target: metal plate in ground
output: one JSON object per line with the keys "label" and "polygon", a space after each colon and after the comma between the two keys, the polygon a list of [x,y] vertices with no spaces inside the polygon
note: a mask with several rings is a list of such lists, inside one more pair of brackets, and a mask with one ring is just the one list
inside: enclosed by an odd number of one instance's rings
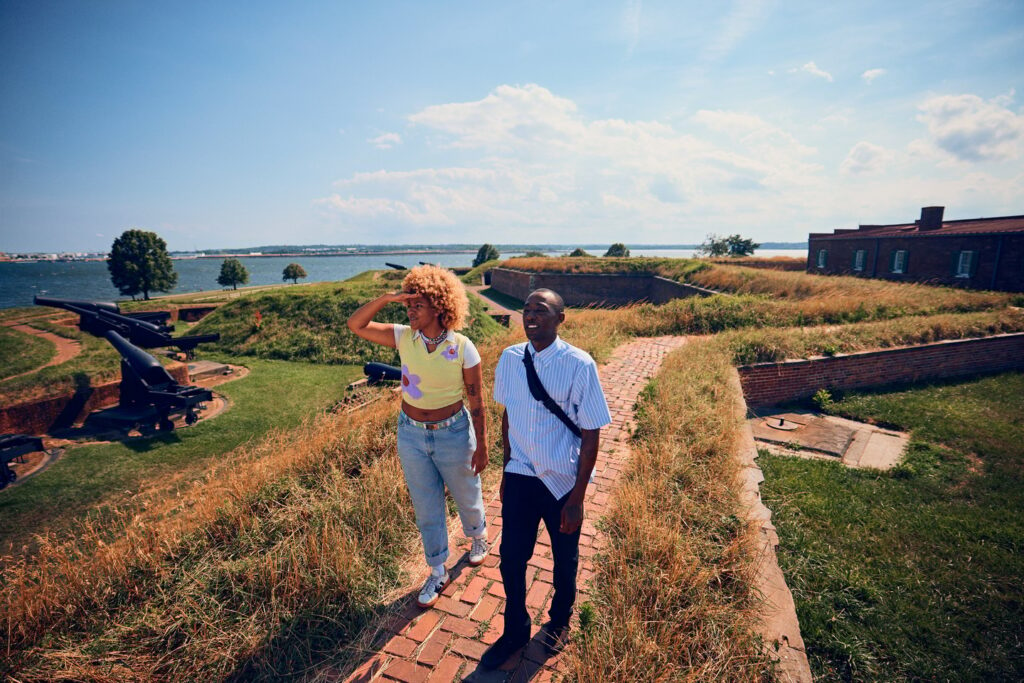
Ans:
{"label": "metal plate in ground", "polygon": [[[794,448],[807,449],[842,459],[854,437],[854,430],[847,427],[831,423],[820,417],[807,414],[783,413],[760,419],[754,420],[752,424],[755,439]],[[778,422],[780,418],[799,426],[795,429],[788,431],[781,431],[768,425],[771,421]]]}

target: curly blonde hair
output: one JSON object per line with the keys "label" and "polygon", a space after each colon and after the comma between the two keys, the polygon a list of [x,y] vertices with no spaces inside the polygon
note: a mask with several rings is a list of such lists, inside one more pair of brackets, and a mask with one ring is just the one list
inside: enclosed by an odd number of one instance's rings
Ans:
{"label": "curly blonde hair", "polygon": [[403,280],[402,291],[422,295],[438,312],[439,322],[445,329],[458,330],[465,325],[469,310],[468,298],[462,283],[451,270],[432,265],[423,265],[412,268]]}

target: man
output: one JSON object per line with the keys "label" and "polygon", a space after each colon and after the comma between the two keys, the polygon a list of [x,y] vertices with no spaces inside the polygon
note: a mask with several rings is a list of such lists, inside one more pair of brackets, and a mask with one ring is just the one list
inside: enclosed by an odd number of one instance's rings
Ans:
{"label": "man", "polygon": [[[501,488],[503,530],[500,548],[500,568],[506,595],[504,634],[485,652],[480,662],[484,668],[497,668],[530,640],[530,619],[525,604],[527,563],[533,554],[539,523],[543,519],[552,542],[554,594],[542,637],[549,655],[564,646],[576,593],[579,536],[584,513],[584,497],[597,457],[600,429],[611,421],[594,360],[585,352],[560,339],[556,331],[565,318],[563,298],[551,290],[539,289],[528,295],[523,311],[523,323],[528,342],[505,349],[496,368],[494,399],[505,407],[502,419],[504,466]],[[579,436],[539,398],[536,385],[531,390],[527,362],[534,366],[539,383],[573,426],[578,428]]]}

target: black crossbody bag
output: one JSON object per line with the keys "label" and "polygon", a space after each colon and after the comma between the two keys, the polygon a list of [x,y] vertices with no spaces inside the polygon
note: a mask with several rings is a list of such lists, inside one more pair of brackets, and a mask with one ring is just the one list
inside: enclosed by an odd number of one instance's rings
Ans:
{"label": "black crossbody bag", "polygon": [[537,373],[527,345],[524,349],[524,356],[523,360],[526,370],[527,380],[530,392],[533,398],[543,403],[545,407],[561,421],[576,437],[581,438],[581,430],[566,414],[561,408],[550,396],[544,387]]}

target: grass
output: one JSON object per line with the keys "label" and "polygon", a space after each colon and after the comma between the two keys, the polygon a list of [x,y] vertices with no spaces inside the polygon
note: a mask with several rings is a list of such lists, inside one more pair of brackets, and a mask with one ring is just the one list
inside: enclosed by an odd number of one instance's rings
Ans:
{"label": "grass", "polygon": [[583,641],[572,657],[572,677],[578,680],[674,680],[751,681],[768,679],[770,666],[753,628],[761,602],[753,585],[758,530],[747,522],[736,494],[737,460],[734,456],[742,421],[735,409],[742,397],[729,378],[733,371],[724,355],[708,343],[693,342],[669,355],[655,380],[641,393],[631,459],[602,523],[608,545],[595,567],[593,603]]}
{"label": "grass", "polygon": [[[42,534],[28,556],[16,549],[0,561],[5,571],[0,600],[7,657],[0,671],[19,680],[212,679],[255,680],[325,677],[350,670],[398,587],[409,580],[402,570],[408,560],[421,561],[411,510],[394,450],[394,399],[349,415],[321,415],[274,430],[279,418],[266,417],[267,433],[233,445],[227,441],[211,456],[177,454],[158,475],[138,482],[62,534]],[[686,679],[747,681],[771,678],[771,668],[752,629],[761,608],[750,579],[755,571],[754,536],[733,494],[735,440],[741,426],[730,381],[731,357],[723,344],[693,342],[671,356],[642,397],[633,461],[602,525],[609,544],[597,561],[592,608],[586,608],[587,630],[570,662],[570,677],[580,680]],[[562,335],[603,361],[629,335],[706,332],[829,321],[847,323],[906,314],[904,309],[827,308],[813,295],[780,301],[763,292],[666,305],[570,312]],[[342,348],[327,328],[345,313],[325,299],[363,299],[394,285],[402,273],[360,276],[348,282],[290,288],[278,302],[279,292],[248,295],[219,309],[233,314],[217,324],[233,339],[230,348],[262,343],[289,357],[299,357],[311,338],[317,359],[361,351]],[[498,330],[477,340],[483,359],[491,463],[484,486],[493,490],[501,470],[497,407],[489,397],[494,365],[503,346],[523,339],[521,330]],[[890,480],[901,483],[928,480],[948,445],[924,447],[915,465]],[[832,570],[825,558],[813,568],[837,585],[865,567]],[[254,419],[280,401],[266,399],[279,385],[253,392]],[[251,331],[253,310],[244,301],[257,298],[276,308],[261,309],[264,330]],[[150,452],[123,454],[143,461],[179,444],[161,444]],[[989,319],[978,318],[971,325],[1001,325],[998,298]],[[721,267],[687,263],[675,265],[680,271]],[[1002,548],[1001,526],[987,542]],[[1007,496],[1006,518],[1021,505]],[[341,366],[302,366],[339,373]],[[302,331],[288,342],[288,324]],[[963,293],[967,307],[984,306]]]}
{"label": "grass", "polygon": [[1024,573],[1024,527],[1019,514],[1024,505],[1024,374],[1011,373],[969,381],[939,383],[893,391],[848,394],[832,411],[855,419],[872,420],[912,431],[912,439],[905,462],[889,473],[846,469],[838,465],[763,454],[759,461],[767,479],[761,490],[781,537],[779,560],[795,597],[802,632],[815,676],[822,680],[1021,680],[1024,676],[1024,657],[1019,628],[1024,621],[1024,593],[1019,582]]}
{"label": "grass", "polygon": [[0,672],[18,672],[19,680],[223,680],[276,680],[308,670],[314,663],[327,661],[353,638],[398,579],[400,550],[410,543],[415,530],[394,452],[393,407],[389,402],[351,416],[323,416],[300,427],[228,453],[190,486],[158,486],[111,516],[103,530],[84,522],[73,539],[62,542],[48,536],[31,562],[8,559],[0,595],[7,648]]}
{"label": "grass", "polygon": [[[944,312],[968,312],[1003,308],[1017,301],[1019,297],[1008,293],[970,291],[952,288],[851,277],[828,277],[806,273],[716,264],[704,260],[636,258],[616,259],[593,258],[589,259],[523,258],[505,261],[508,267],[524,270],[556,272],[625,272],[654,274],[737,296],[676,300],[662,307],[639,307],[640,315],[647,318],[659,318],[670,333],[700,333],[702,327],[709,333],[736,326],[835,324],[889,319],[909,315],[931,315]],[[671,322],[674,317],[675,327],[691,327],[683,331],[675,331]]]}
{"label": "grass", "polygon": [[1024,331],[1024,310],[1008,308],[989,312],[909,317],[879,322],[858,323],[850,325],[803,328],[752,328],[724,332],[716,336],[716,343],[726,346],[735,364],[745,364],[777,361],[929,343],[944,340],[961,339]]}
{"label": "grass", "polygon": [[31,371],[50,361],[56,355],[56,346],[49,340],[7,327],[0,326],[0,357],[5,358],[2,373],[5,378]]}
{"label": "grass", "polygon": [[[380,278],[355,280],[307,288],[303,292],[282,291],[254,294],[221,306],[192,329],[191,334],[220,333],[221,340],[206,346],[213,350],[270,359],[296,360],[327,364],[360,364],[373,360],[393,364],[397,362],[397,351],[378,346],[354,336],[346,327],[345,321],[364,302],[397,285],[386,271]],[[462,332],[477,342],[503,329],[483,310],[483,305],[477,297],[470,295],[470,322]],[[390,303],[375,319],[381,322],[408,323],[404,306]]]}
{"label": "grass", "polygon": [[[7,405],[71,392],[79,386],[96,385],[119,377],[120,356],[107,341],[66,326],[37,320],[27,323],[35,327],[71,339],[77,340],[81,346],[81,353],[63,364],[43,368],[33,373],[0,381],[0,405]],[[4,364],[4,374],[8,374]]]}
{"label": "grass", "polygon": [[[74,447],[62,458],[27,484],[13,488],[0,497],[0,538],[4,538],[4,546],[30,544],[31,535],[47,529],[62,529],[89,510],[103,519],[104,514],[95,511],[98,504],[115,505],[135,494],[151,480],[176,471],[190,471],[193,477],[201,477],[208,460],[273,431],[292,429],[304,419],[342,396],[346,384],[361,375],[360,369],[350,366],[324,366],[253,359],[244,359],[251,372],[247,377],[221,385],[215,390],[229,397],[231,407],[215,419],[164,435],[106,444]],[[237,363],[238,359],[221,359]]]}

